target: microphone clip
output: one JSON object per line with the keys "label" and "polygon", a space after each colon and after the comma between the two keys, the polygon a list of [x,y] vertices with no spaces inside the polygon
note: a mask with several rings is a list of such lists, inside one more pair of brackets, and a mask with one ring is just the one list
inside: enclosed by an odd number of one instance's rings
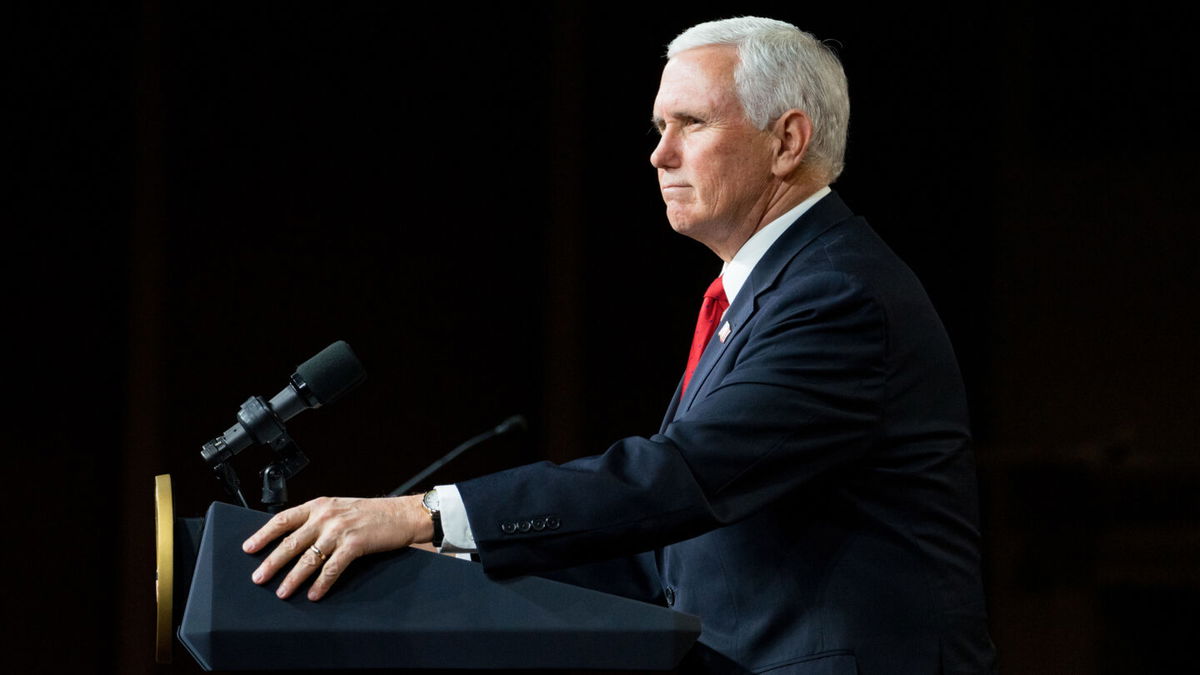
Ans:
{"label": "microphone clip", "polygon": [[210,463],[218,481],[222,484],[227,492],[238,499],[244,507],[249,507],[240,489],[240,481],[230,462],[240,449],[225,441],[227,436],[242,433],[255,443],[270,446],[276,459],[259,472],[262,479],[262,503],[268,512],[276,513],[284,507],[288,500],[286,480],[294,476],[308,464],[309,460],[286,431],[283,420],[261,396],[252,396],[243,403],[237,414],[238,425],[222,436],[216,438],[204,446],[204,456]]}
{"label": "microphone clip", "polygon": [[262,503],[270,513],[277,513],[285,507],[288,500],[288,494],[286,484],[287,479],[293,477],[308,464],[309,460],[292,439],[284,433],[281,442],[272,444],[276,459],[259,472],[262,479]]}

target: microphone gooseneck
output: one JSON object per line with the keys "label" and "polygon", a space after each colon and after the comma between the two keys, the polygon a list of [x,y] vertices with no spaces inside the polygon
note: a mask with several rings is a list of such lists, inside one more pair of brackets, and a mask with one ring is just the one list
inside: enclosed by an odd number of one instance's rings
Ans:
{"label": "microphone gooseneck", "polygon": [[393,497],[405,495],[415,486],[419,484],[440,468],[466,451],[492,438],[516,431],[524,431],[527,427],[526,419],[520,415],[515,415],[508,418],[493,428],[474,437],[461,444],[439,459],[435,461],[387,495]]}

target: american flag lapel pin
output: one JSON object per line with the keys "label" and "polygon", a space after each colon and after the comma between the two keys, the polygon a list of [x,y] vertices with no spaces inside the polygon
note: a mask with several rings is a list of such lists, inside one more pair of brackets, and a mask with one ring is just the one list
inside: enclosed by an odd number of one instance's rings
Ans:
{"label": "american flag lapel pin", "polygon": [[721,343],[724,343],[731,332],[731,327],[730,322],[726,321],[720,330],[718,334],[719,339]]}

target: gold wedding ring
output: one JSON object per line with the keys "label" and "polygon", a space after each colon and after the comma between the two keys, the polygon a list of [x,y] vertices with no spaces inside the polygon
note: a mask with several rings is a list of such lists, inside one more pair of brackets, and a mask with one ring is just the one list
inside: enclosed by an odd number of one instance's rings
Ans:
{"label": "gold wedding ring", "polygon": [[314,543],[309,549],[320,559],[323,564],[328,558],[328,556],[322,552],[318,546]]}

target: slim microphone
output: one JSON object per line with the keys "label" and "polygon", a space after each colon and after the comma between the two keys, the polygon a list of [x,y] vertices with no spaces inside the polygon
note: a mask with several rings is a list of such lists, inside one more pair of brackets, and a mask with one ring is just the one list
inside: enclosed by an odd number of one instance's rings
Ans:
{"label": "slim microphone", "polygon": [[520,415],[515,415],[508,418],[493,428],[478,435],[457,446],[441,458],[431,464],[386,496],[393,497],[405,495],[415,486],[446,464],[461,454],[485,441],[495,437],[518,431],[524,431],[527,427],[526,419]]}
{"label": "slim microphone", "polygon": [[303,410],[320,407],[335,401],[362,382],[366,375],[361,363],[345,341],[337,341],[300,365],[290,379],[289,385],[267,402],[256,396],[249,398],[237,412],[237,422],[220,436],[204,444],[201,457],[211,466],[218,466],[254,443],[267,444],[273,447],[288,440],[283,424]]}

